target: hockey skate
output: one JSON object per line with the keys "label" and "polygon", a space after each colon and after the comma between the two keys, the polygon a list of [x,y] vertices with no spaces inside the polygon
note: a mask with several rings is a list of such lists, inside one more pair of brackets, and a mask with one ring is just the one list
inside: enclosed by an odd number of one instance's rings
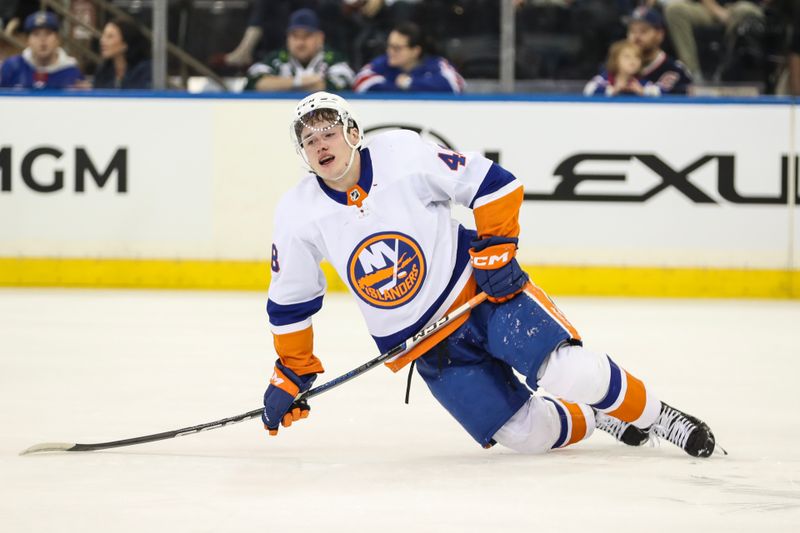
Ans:
{"label": "hockey skate", "polygon": [[595,411],[595,427],[610,434],[617,440],[631,446],[640,446],[649,440],[649,436],[648,432],[630,424],[599,411]]}
{"label": "hockey skate", "polygon": [[653,425],[649,428],[648,433],[657,438],[662,438],[678,446],[691,456],[698,457],[709,457],[715,450],[715,438],[708,425],[699,419],[670,406],[662,402],[660,413]]}

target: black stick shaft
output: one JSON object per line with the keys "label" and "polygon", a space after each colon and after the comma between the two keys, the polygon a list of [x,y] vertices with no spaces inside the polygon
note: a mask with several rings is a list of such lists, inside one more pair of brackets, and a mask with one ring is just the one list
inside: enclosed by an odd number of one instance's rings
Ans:
{"label": "black stick shaft", "polygon": [[[487,297],[485,293],[481,292],[464,304],[432,324],[427,326],[413,336],[407,339],[401,344],[348,372],[321,385],[298,395],[297,400],[304,400],[309,399],[349,381],[386,361],[407,351],[440,331],[448,323],[461,316],[484,301]],[[207,423],[159,433],[126,439],[101,443],[80,444],[62,443],[45,443],[33,446],[21,453],[25,454],[49,451],[89,451],[113,448],[158,441],[197,433],[223,427],[261,416],[263,408],[259,408],[238,415]]]}

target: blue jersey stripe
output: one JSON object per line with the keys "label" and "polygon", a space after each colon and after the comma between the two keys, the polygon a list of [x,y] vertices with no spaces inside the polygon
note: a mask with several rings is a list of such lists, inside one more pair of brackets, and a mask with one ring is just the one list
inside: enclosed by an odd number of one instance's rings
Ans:
{"label": "blue jersey stripe", "polygon": [[310,301],[286,305],[274,303],[271,299],[267,303],[267,311],[270,323],[275,326],[283,326],[302,322],[310,317],[321,309],[323,301],[323,295]]}
{"label": "blue jersey stripe", "polygon": [[608,408],[615,403],[619,396],[621,388],[621,372],[618,366],[607,356],[610,366],[611,373],[609,389],[607,395],[597,403],[591,406],[600,410]]}
{"label": "blue jersey stripe", "polygon": [[456,284],[469,263],[469,253],[470,243],[478,237],[474,230],[468,230],[459,225],[458,241],[456,261],[451,277],[446,287],[438,298],[416,323],[388,336],[381,337],[373,336],[380,352],[383,353],[395,347],[422,329],[432,318],[437,310],[441,307],[445,300],[452,292]]}
{"label": "blue jersey stripe", "polygon": [[505,169],[495,163],[492,163],[475,196],[469,204],[471,210],[476,200],[484,196],[494,193],[515,180],[515,176]]}
{"label": "blue jersey stripe", "polygon": [[553,449],[561,447],[565,443],[567,439],[567,430],[568,426],[567,413],[563,408],[558,402],[551,398],[546,396],[541,396],[545,399],[553,403],[558,413],[561,424],[561,428],[558,439],[552,447]]}

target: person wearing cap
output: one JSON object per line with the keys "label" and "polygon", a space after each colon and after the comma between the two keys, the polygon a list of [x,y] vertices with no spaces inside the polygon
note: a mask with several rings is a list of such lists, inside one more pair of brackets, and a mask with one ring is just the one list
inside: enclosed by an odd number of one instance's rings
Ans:
{"label": "person wearing cap", "polygon": [[227,53],[214,53],[209,59],[210,65],[220,69],[231,69],[246,68],[268,53],[284,46],[286,29],[290,15],[296,10],[302,8],[312,8],[320,18],[323,30],[326,34],[326,43],[334,49],[342,51],[349,50],[352,31],[345,22],[344,16],[347,2],[340,0],[250,0],[250,13],[245,30],[235,49]]}
{"label": "person wearing cap", "polygon": [[325,33],[321,30],[318,15],[312,10],[306,8],[295,11],[291,14],[286,36],[286,47],[268,54],[262,61],[253,64],[247,71],[248,80],[245,90],[268,91],[302,91],[306,92],[324,90],[340,91],[349,89],[353,84],[354,72],[343,56],[325,46]]}
{"label": "person wearing cap", "polygon": [[637,45],[642,50],[642,69],[639,75],[639,80],[644,84],[651,83],[657,87],[660,94],[686,94],[692,82],[692,76],[683,64],[668,56],[661,47],[665,37],[665,29],[663,17],[657,10],[643,6],[634,10],[628,19],[627,40]]}
{"label": "person wearing cap", "polygon": [[673,0],[665,6],[664,13],[668,29],[678,57],[683,62],[696,78],[701,79],[702,74],[694,31],[694,27],[703,27],[724,26],[726,47],[728,51],[732,50],[737,34],[737,29],[747,20],[764,20],[764,13],[759,0]]}
{"label": "person wearing cap", "polygon": [[27,35],[27,46],[20,55],[9,57],[0,68],[0,87],[46,89],[60,89],[73,87],[84,79],[78,67],[77,61],[66,53],[60,46],[58,17],[50,12],[41,11],[32,14],[26,18],[23,28]]}

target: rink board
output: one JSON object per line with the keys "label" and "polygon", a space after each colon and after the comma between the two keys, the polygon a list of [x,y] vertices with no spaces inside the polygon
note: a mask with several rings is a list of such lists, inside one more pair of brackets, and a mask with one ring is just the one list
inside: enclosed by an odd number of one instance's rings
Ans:
{"label": "rink board", "polygon": [[[526,199],[521,212],[520,259],[540,283],[557,293],[796,297],[800,294],[796,175],[797,118],[790,101],[597,101],[557,98],[382,99],[358,98],[352,102],[369,135],[402,126],[455,150],[487,154],[517,175],[525,185]],[[0,96],[3,125],[0,149],[0,284],[20,286],[98,286],[212,288],[265,288],[268,282],[268,258],[275,206],[280,195],[295,183],[302,170],[288,138],[287,125],[296,97],[185,98],[151,93],[148,98]],[[333,291],[344,287],[325,266]],[[457,217],[470,225],[470,212],[459,208]]]}

